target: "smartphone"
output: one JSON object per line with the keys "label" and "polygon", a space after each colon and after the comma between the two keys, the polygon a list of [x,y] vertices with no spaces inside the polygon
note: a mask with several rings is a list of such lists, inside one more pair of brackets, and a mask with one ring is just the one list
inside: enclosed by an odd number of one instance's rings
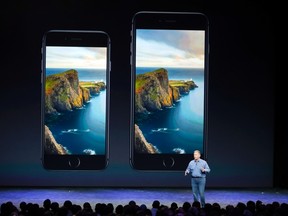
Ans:
{"label": "smartphone", "polygon": [[189,161],[193,159],[193,152],[197,149],[201,151],[201,157],[206,158],[207,140],[207,120],[208,76],[209,24],[207,16],[201,13],[187,12],[172,12],[140,11],[132,17],[131,46],[131,80],[132,86],[131,103],[130,146],[130,163],[135,170],[162,170],[181,171],[185,170]]}
{"label": "smartphone", "polygon": [[42,127],[41,131],[42,147],[42,155],[41,159],[44,168],[50,170],[99,170],[107,168],[109,157],[109,116],[110,84],[109,80],[110,68],[110,39],[108,34],[102,31],[70,30],[50,30],[44,34],[42,42],[42,82],[41,113]]}

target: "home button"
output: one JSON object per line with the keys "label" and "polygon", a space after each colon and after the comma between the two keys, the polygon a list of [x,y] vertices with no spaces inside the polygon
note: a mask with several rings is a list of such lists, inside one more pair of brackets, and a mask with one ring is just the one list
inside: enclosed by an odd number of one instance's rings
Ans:
{"label": "home button", "polygon": [[175,162],[173,158],[171,157],[169,158],[163,159],[163,163],[164,167],[169,168],[173,167]]}
{"label": "home button", "polygon": [[69,165],[71,168],[75,168],[79,167],[80,163],[80,159],[77,157],[69,159],[69,162],[68,160]]}

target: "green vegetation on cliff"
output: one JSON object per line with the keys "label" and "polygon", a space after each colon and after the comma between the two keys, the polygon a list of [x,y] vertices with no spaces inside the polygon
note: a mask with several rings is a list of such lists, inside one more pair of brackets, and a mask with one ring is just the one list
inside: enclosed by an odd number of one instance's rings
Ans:
{"label": "green vegetation on cliff", "polygon": [[190,80],[189,81],[183,80],[170,80],[169,83],[169,85],[178,89],[180,93],[181,94],[185,94],[189,93],[189,91],[194,89],[198,87],[195,83],[194,81]]}
{"label": "green vegetation on cliff", "polygon": [[[78,72],[76,70],[72,69],[69,70],[55,74],[47,76],[46,79],[45,87],[46,91],[46,94],[51,94],[54,87],[58,85],[59,85],[62,80],[63,77],[72,77],[76,76],[77,78],[78,79]],[[77,88],[78,83],[77,83],[74,83],[73,88]],[[79,81],[77,79],[77,82]]]}
{"label": "green vegetation on cliff", "polygon": [[68,111],[73,109],[82,107],[84,103],[88,102],[93,95],[99,95],[100,91],[105,89],[106,87],[104,82],[93,82],[79,81],[78,73],[75,69],[72,69],[59,73],[47,76],[46,78],[45,91],[46,94],[45,99],[45,111],[47,114]]}
{"label": "green vegetation on cliff", "polygon": [[141,93],[141,92],[145,87],[151,78],[151,77],[155,77],[157,80],[157,76],[162,75],[166,76],[168,77],[166,69],[162,68],[160,68],[158,69],[153,71],[147,72],[143,74],[138,74],[136,77],[135,88],[135,92],[137,93]]}
{"label": "green vegetation on cliff", "polygon": [[103,82],[86,81],[80,81],[79,84],[81,87],[86,89],[89,90],[90,94],[93,95],[98,95],[100,92],[101,91],[105,89],[106,87],[105,83]]}

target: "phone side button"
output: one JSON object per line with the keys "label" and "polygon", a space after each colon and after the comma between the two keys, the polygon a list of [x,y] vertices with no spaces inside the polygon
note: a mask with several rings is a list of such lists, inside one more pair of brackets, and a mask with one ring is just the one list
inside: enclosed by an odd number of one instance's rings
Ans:
{"label": "phone side button", "polygon": [[164,167],[169,168],[173,167],[175,163],[174,159],[171,157],[169,158],[163,159],[163,163]]}
{"label": "phone side button", "polygon": [[71,168],[76,168],[80,166],[80,160],[77,156],[76,158],[70,159],[69,159],[68,163]]}

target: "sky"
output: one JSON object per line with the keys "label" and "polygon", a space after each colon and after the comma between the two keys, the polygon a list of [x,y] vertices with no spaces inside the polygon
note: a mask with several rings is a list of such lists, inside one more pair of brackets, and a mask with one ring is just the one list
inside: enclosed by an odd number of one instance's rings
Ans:
{"label": "sky", "polygon": [[77,69],[84,68],[89,68],[102,69],[106,68],[106,60],[107,56],[106,55],[107,49],[104,47],[69,47],[51,46],[47,46],[46,49],[46,68],[73,68]]}
{"label": "sky", "polygon": [[168,30],[153,30],[141,29],[136,31],[136,67],[165,67],[200,68],[204,68],[204,47],[205,35],[204,31],[200,31]]}

